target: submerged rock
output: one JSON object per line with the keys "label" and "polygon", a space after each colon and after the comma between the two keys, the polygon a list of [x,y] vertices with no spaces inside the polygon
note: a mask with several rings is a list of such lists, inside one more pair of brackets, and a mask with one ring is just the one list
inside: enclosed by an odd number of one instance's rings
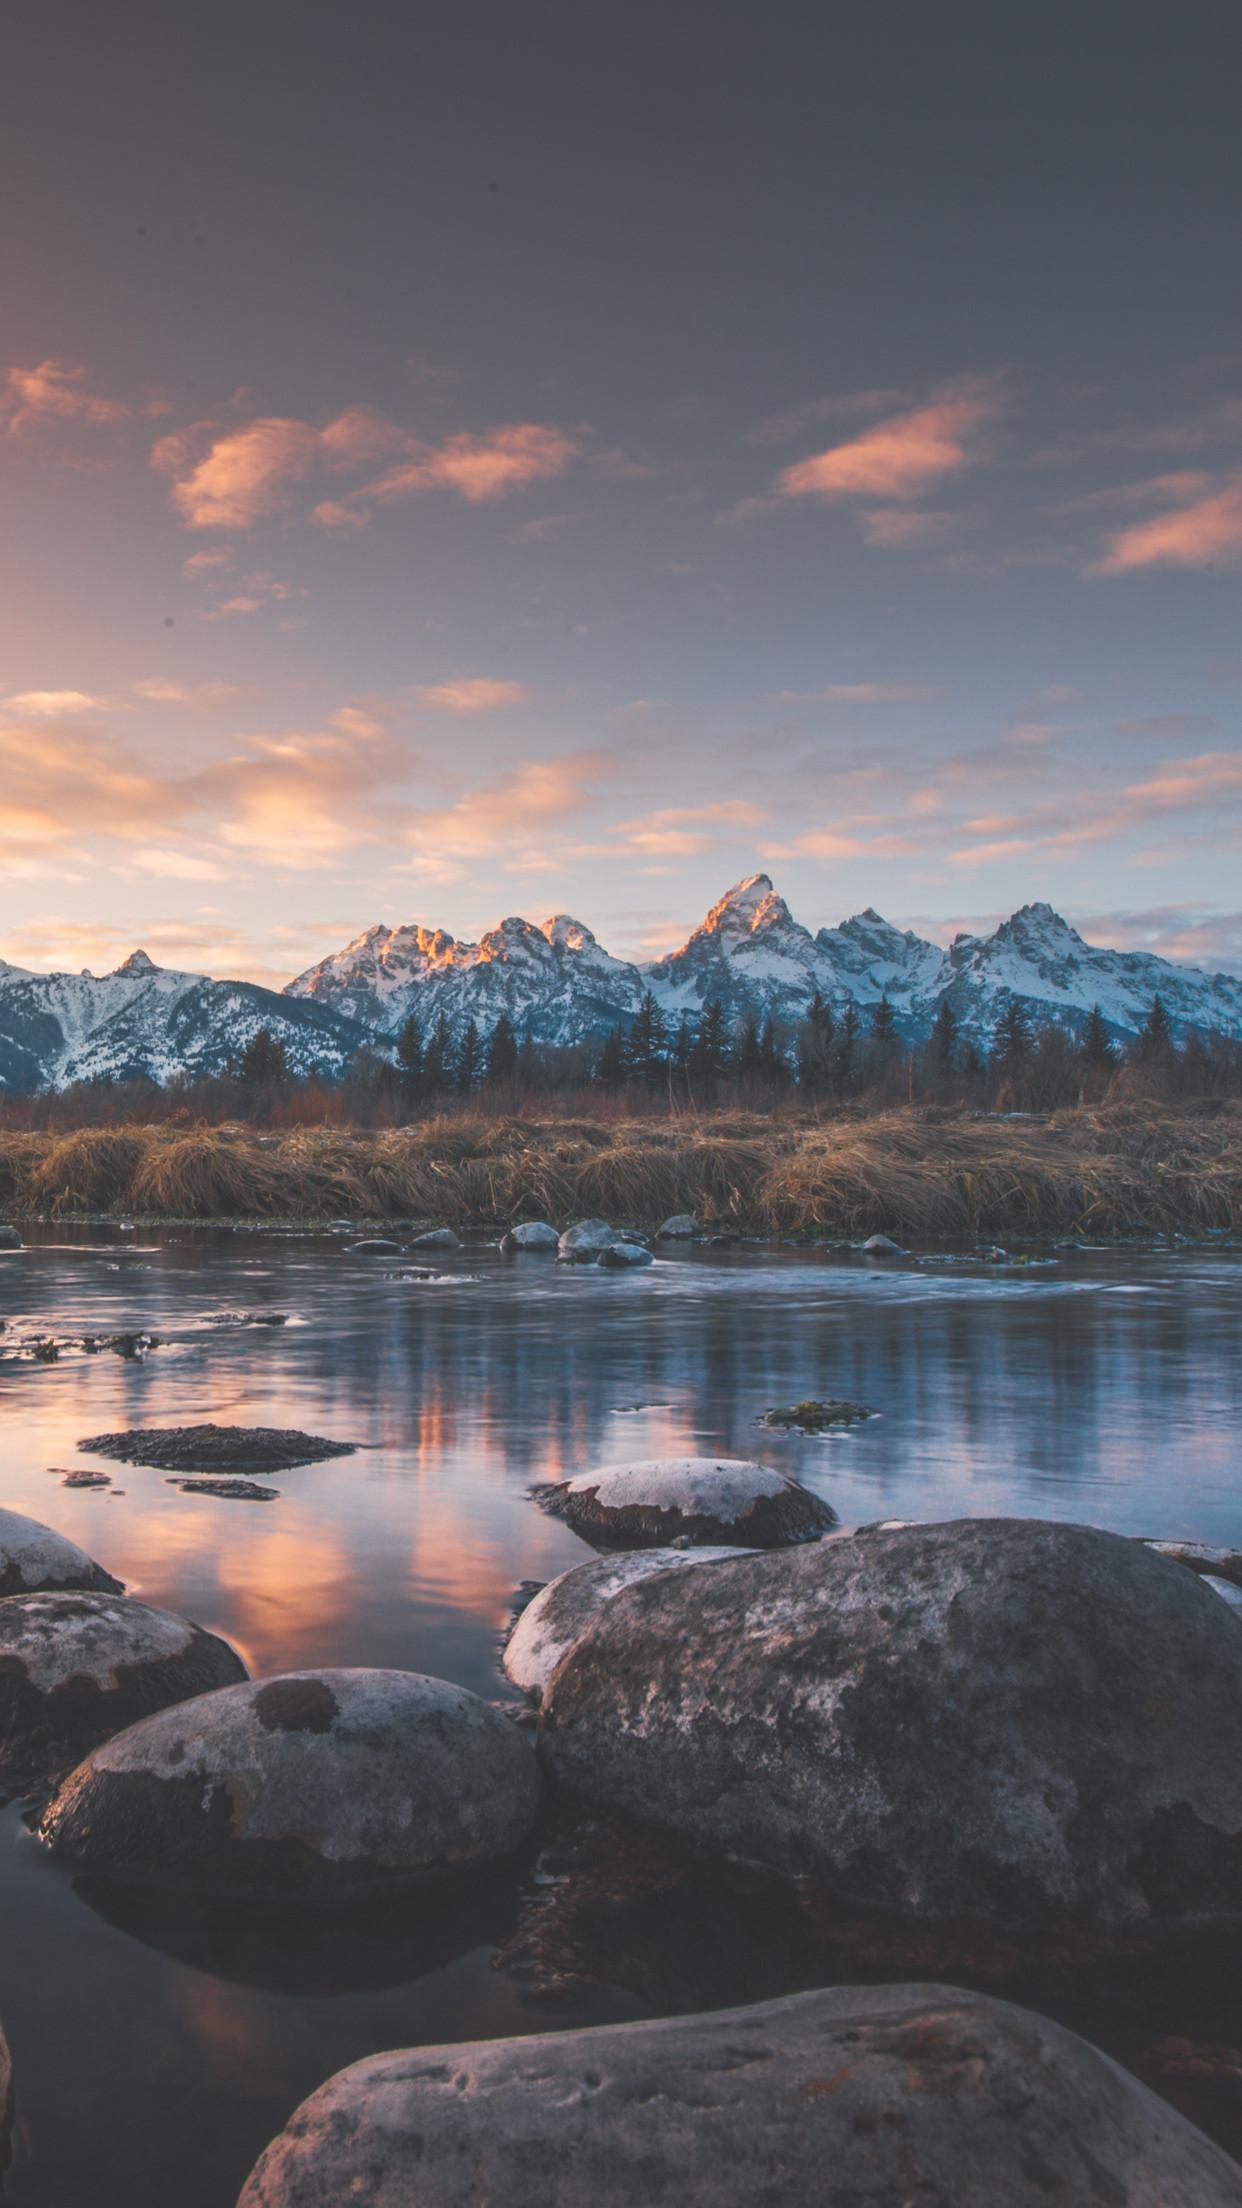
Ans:
{"label": "submerged rock", "polygon": [[643,1245],[631,1241],[621,1240],[606,1244],[599,1252],[598,1261],[601,1266],[608,1269],[626,1269],[647,1266],[653,1263],[652,1253]]}
{"label": "submerged rock", "polygon": [[346,2199],[362,2208],[632,2208],[641,2201],[716,2208],[765,2203],[781,2208],[893,2208],[899,2203],[986,2208],[1047,2208],[1050,2200],[1108,2208],[1242,2208],[1242,2170],[1191,2124],[1084,2040],[1030,2011],[952,1987],[833,1987],[745,2008],[523,2038],[419,2048],[371,2057],[337,2074],[297,2109],[244,2186],[237,2208],[323,2208]]}
{"label": "submerged rock", "polygon": [[21,1250],[24,1246],[20,1234],[10,1223],[0,1223],[0,1250],[7,1251]]}
{"label": "submerged rock", "polygon": [[534,1823],[539,1789],[538,1768],[528,1738],[494,1707],[446,1681],[394,1670],[332,1669],[286,1675],[230,1688],[133,1726],[101,1747],[72,1773],[47,1811],[41,1830],[54,1855],[86,1869],[137,1881],[254,1896],[348,1889],[387,1880],[429,1880],[495,1862],[518,1847]]}
{"label": "submerged rock", "polygon": [[1186,1567],[1197,1574],[1233,1584],[1237,1588],[1242,1589],[1242,1554],[1224,1547],[1196,1543],[1164,1541],[1146,1538],[1142,1544],[1154,1552]]}
{"label": "submerged rock", "polygon": [[424,1231],[413,1238],[410,1244],[410,1249],[455,1249],[461,1247],[460,1238],[450,1226],[446,1225]]}
{"label": "submerged rock", "polygon": [[128,1430],[82,1439],[78,1448],[116,1460],[172,1471],[222,1473],[275,1470],[352,1454],[357,1446],[294,1430],[207,1424],[178,1427]]}
{"label": "submerged rock", "polygon": [[817,1433],[862,1422],[876,1415],[870,1407],[846,1399],[807,1400],[794,1405],[770,1409],[764,1413],[759,1423],[770,1428]]}
{"label": "submerged rock", "polygon": [[510,1228],[500,1240],[499,1247],[503,1254],[510,1255],[528,1251],[556,1251],[560,1239],[555,1228],[544,1221],[527,1221]]}
{"label": "submerged rock", "polygon": [[388,1255],[401,1254],[403,1246],[398,1240],[389,1237],[373,1236],[361,1239],[349,1246],[349,1254],[378,1255]]}
{"label": "submerged rock", "polygon": [[79,1467],[60,1472],[60,1484],[67,1489],[84,1490],[102,1490],[111,1486],[111,1475],[84,1467]]}
{"label": "submerged rock", "polygon": [[1108,1928],[1155,1916],[1232,1914],[1242,1910],[1242,1623],[1188,1573],[1126,1538],[1083,1527],[996,1519],[857,1534],[793,1554],[738,1562],[727,1571],[662,1575],[616,1594],[563,1660],[543,1697],[542,1750],[557,1780],[591,1798],[808,1884],[818,1895],[923,1915],[1028,1924],[1070,1919]]}
{"label": "submerged rock", "polygon": [[664,1570],[730,1560],[754,1553],[742,1548],[688,1548],[644,1549],[575,1566],[540,1589],[523,1608],[510,1633],[503,1654],[503,1667],[509,1679],[527,1693],[541,1694],[556,1667],[614,1594],[637,1581]]}
{"label": "submerged rock", "polygon": [[558,1262],[596,1262],[601,1250],[618,1239],[616,1232],[606,1221],[592,1218],[577,1222],[560,1235],[557,1247]]}
{"label": "submerged rock", "polygon": [[692,1214],[679,1214],[666,1219],[657,1230],[657,1238],[661,1240],[693,1240],[698,1234],[698,1223]]}
{"label": "submerged rock", "polygon": [[40,1522],[11,1510],[0,1509],[0,1597],[62,1591],[97,1591],[118,1595],[123,1592],[122,1583],[111,1576],[74,1542]]}
{"label": "submerged rock", "polygon": [[260,1486],[242,1477],[234,1475],[221,1478],[201,1477],[170,1477],[166,1483],[185,1493],[206,1495],[220,1498],[264,1501],[279,1499],[280,1491],[273,1488]]}
{"label": "submerged rock", "polygon": [[863,1252],[870,1255],[903,1255],[907,1254],[901,1245],[892,1238],[884,1234],[872,1234],[861,1245]]}
{"label": "submerged rock", "polygon": [[149,1713],[247,1677],[244,1665],[229,1644],[181,1617],[120,1596],[86,1592],[13,1596],[0,1603],[0,1779],[10,1785],[43,1779],[91,1745]]}
{"label": "submerged rock", "polygon": [[540,1491],[536,1500],[598,1548],[659,1547],[684,1536],[696,1545],[719,1544],[766,1550],[816,1539],[838,1522],[830,1506],[784,1473],[750,1461],[695,1457],[638,1461],[603,1467]]}

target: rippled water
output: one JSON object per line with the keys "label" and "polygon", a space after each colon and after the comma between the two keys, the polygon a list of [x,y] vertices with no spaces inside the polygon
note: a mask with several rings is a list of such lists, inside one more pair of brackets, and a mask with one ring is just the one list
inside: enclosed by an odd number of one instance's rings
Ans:
{"label": "rippled water", "polygon": [[[234,1641],[254,1672],[330,1663],[391,1665],[437,1673],[492,1698],[507,1695],[496,1650],[519,1581],[545,1578],[592,1553],[529,1501],[530,1485],[612,1459],[720,1451],[781,1464],[828,1497],[844,1522],[1011,1512],[1242,1546],[1242,1251],[1222,1246],[1153,1253],[1068,1251],[1047,1267],[882,1263],[793,1249],[686,1250],[634,1274],[605,1274],[472,1248],[447,1256],[435,1281],[397,1280],[393,1261],[355,1256],[328,1237],[206,1232],[124,1236],[101,1230],[53,1233],[0,1262],[0,1500],[70,1534],[145,1599],[186,1613]],[[254,2157],[302,2096],[343,2063],[382,2048],[646,2014],[638,1993],[606,1986],[544,2008],[490,1963],[514,1903],[507,1880],[451,1908],[392,1909],[257,1943],[224,1922],[168,1907],[133,1918],[48,1866],[13,1808],[0,1819],[0,2004],[17,2071],[19,2143],[3,2196],[35,2208],[229,2208]],[[67,1491],[48,1470],[81,1464],[79,1438],[113,1428],[206,1420],[301,1427],[364,1445],[357,1456],[276,1475],[280,1501],[259,1505],[181,1493],[154,1470],[114,1465],[112,1490]],[[766,1406],[827,1393],[860,1397],[883,1414],[845,1437],[810,1439],[756,1429]],[[67,1350],[49,1365],[19,1354],[28,1337],[151,1330],[167,1343],[140,1362]],[[285,1311],[287,1326],[215,1328],[213,1314]]]}

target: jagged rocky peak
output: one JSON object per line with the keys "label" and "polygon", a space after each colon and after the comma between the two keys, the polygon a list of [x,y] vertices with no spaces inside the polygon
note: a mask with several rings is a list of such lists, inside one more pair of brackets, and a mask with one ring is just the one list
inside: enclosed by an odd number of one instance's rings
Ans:
{"label": "jagged rocky peak", "polygon": [[720,935],[725,937],[757,934],[781,926],[797,926],[784,900],[776,891],[770,877],[763,873],[757,873],[735,884],[711,909],[694,935],[703,936]]}
{"label": "jagged rocky peak", "polygon": [[115,976],[123,976],[137,978],[154,974],[161,970],[143,949],[137,947],[124,961],[113,970]]}
{"label": "jagged rocky peak", "polygon": [[572,952],[595,951],[599,949],[598,941],[592,930],[569,914],[557,914],[550,917],[541,924],[540,931],[554,949]]}

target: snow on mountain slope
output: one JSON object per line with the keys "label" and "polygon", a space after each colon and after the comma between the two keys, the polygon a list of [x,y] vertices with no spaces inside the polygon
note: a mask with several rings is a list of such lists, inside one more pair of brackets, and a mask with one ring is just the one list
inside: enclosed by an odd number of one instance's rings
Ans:
{"label": "snow on mountain slope", "polygon": [[950,949],[942,987],[966,1032],[986,1041],[1009,996],[1018,999],[1035,1022],[1051,1019],[1074,1029],[1097,1004],[1112,1029],[1122,1037],[1142,1028],[1154,995],[1159,994],[1176,1032],[1188,1028],[1242,1035],[1242,979],[1176,965],[1152,954],[1093,948],[1046,902],[1023,906],[988,938],[959,936]]}
{"label": "snow on mountain slope", "polygon": [[571,1044],[629,1019],[637,1009],[643,986],[638,969],[609,955],[583,923],[561,913],[537,927],[518,917],[509,917],[475,943],[460,942],[441,930],[375,927],[292,982],[287,994],[332,1007],[392,1037],[412,1011],[423,1027],[434,1025],[442,1014],[456,1039],[473,1020],[482,1032],[505,1011],[518,1031],[548,1043]]}
{"label": "snow on mountain slope", "polygon": [[294,1072],[338,1075],[359,1049],[387,1051],[411,1011],[426,1033],[442,1013],[455,1040],[472,1020],[485,1035],[503,1011],[520,1037],[562,1046],[588,1040],[632,1019],[649,987],[672,1023],[717,1001],[733,1026],[749,1013],[789,1031],[819,992],[838,1013],[851,998],[867,1013],[885,993],[906,1036],[923,1037],[946,996],[965,1033],[985,1047],[1010,996],[1033,1017],[1077,1029],[1096,1003],[1117,1035],[1136,1033],[1159,992],[1176,1032],[1216,1030],[1242,1038],[1242,979],[1178,966],[1153,955],[1092,948],[1047,904],[1026,905],[987,937],[959,936],[948,952],[868,910],[814,936],[796,920],[765,874],[755,874],[728,891],[678,951],[643,967],[612,957],[581,922],[561,913],[538,926],[512,916],[472,944],[423,926],[373,927],[276,994],[249,983],[222,981],[158,968],[140,951],[109,975],[37,974],[0,962],[0,1086],[21,1090],[82,1079],[219,1073],[263,1026],[284,1042]]}
{"label": "snow on mountain slope", "polygon": [[265,1027],[285,1046],[292,1071],[338,1075],[356,1051],[374,1042],[369,1031],[333,1012],[248,983],[221,981],[158,967],[140,950],[109,975],[39,974],[0,963],[0,1086],[23,1091],[45,1085],[63,1086],[73,1081],[148,1077],[162,1082],[177,1074],[221,1073],[257,1030]]}

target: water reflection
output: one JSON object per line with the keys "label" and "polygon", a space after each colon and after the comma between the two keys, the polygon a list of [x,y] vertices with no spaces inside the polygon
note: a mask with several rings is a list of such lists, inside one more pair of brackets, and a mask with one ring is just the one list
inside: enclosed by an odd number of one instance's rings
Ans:
{"label": "water reflection", "polygon": [[[446,1260],[443,1283],[403,1282],[325,1239],[182,1231],[135,1252],[96,1231],[78,1245],[63,1232],[0,1264],[0,1502],[59,1526],[150,1600],[182,1610],[235,1641],[255,1671],[331,1663],[385,1663],[442,1674],[491,1697],[507,1693],[495,1656],[513,1590],[593,1553],[528,1501],[529,1486],[605,1460],[713,1449],[786,1465],[830,1499],[844,1521],[1013,1511],[1242,1545],[1242,1367],[1237,1356],[1242,1254],[1226,1249],[1155,1254],[1068,1253],[1047,1271],[877,1266],[800,1251],[682,1251],[637,1274],[610,1276],[472,1250]],[[640,1970],[638,1994],[600,1988],[548,2016],[487,1965],[507,1921],[501,1889],[439,1913],[387,1911],[298,1931],[97,1888],[78,1895],[9,1814],[0,1821],[0,1992],[17,2063],[24,2136],[5,2197],[38,2208],[90,2199],[96,2208],[230,2208],[248,2163],[297,2099],[337,2066],[383,2046],[634,2015],[659,1994]],[[251,1505],[182,1494],[154,1470],[114,1465],[112,1490],[66,1491],[46,1468],[75,1464],[80,1437],[116,1427],[203,1419],[297,1426],[362,1443],[357,1456],[276,1474],[279,1502]],[[754,1423],[768,1405],[830,1392],[869,1401],[883,1416],[837,1438],[784,1437]],[[142,1327],[168,1343],[140,1362],[69,1354],[46,1366],[4,1354],[20,1333],[115,1333]],[[284,1327],[212,1328],[215,1313],[266,1308],[291,1314]],[[133,2142],[123,2167],[101,2174],[101,2140]]]}

